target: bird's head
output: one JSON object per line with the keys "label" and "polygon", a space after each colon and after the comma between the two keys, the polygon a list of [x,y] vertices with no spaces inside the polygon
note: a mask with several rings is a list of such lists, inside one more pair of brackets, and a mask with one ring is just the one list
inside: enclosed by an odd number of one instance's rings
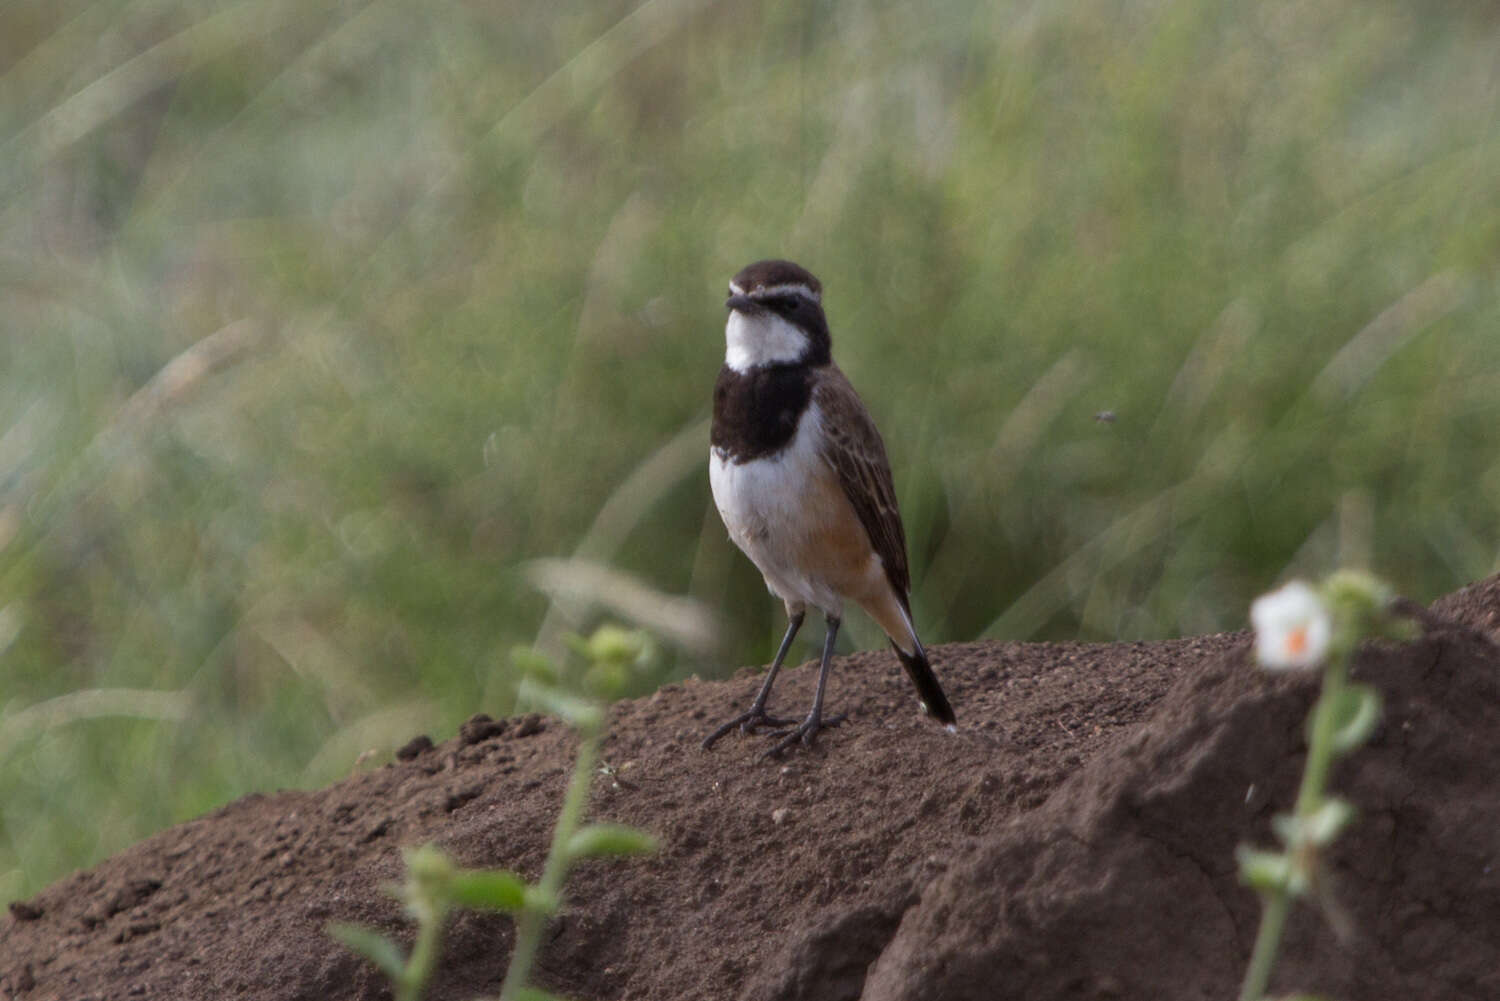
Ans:
{"label": "bird's head", "polygon": [[785,364],[825,365],[831,361],[831,340],[821,304],[821,284],[812,274],[796,264],[782,260],[764,260],[745,267],[731,280],[726,304],[729,314],[726,326],[726,364],[740,373],[762,366]]}

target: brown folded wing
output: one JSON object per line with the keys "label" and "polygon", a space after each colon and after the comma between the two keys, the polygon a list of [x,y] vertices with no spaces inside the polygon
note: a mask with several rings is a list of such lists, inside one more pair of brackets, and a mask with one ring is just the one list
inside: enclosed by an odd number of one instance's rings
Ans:
{"label": "brown folded wing", "polygon": [[910,580],[904,531],[898,509],[890,466],[881,437],[864,405],[843,373],[835,365],[829,365],[817,381],[813,399],[822,413],[825,436],[824,456],[837,474],[844,491],[855,510],[883,564],[886,575],[904,607],[908,606]]}

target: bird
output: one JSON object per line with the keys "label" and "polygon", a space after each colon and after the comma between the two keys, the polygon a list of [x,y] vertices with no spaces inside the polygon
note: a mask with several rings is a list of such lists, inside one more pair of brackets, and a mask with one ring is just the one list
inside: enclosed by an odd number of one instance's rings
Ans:
{"label": "bird", "polygon": [[[910,606],[910,575],[904,531],[884,443],[864,403],[832,358],[831,336],[822,304],[822,285],[812,273],[790,261],[774,259],[751,263],[734,276],[728,288],[724,362],[715,383],[710,441],[709,479],[715,504],[732,540],[762,572],[768,590],[784,603],[789,625],[751,708],[710,733],[702,743],[706,750],[737,727],[747,735],[767,727],[779,741],[765,753],[776,758],[799,742],[811,748],[821,730],[843,723],[844,715],[823,715],[831,659],[847,600],[861,608],[883,629],[928,714],[955,732],[956,717],[914,627]],[[822,612],[827,626],[813,703],[802,722],[771,716],[766,708],[778,672],[810,608]]]}

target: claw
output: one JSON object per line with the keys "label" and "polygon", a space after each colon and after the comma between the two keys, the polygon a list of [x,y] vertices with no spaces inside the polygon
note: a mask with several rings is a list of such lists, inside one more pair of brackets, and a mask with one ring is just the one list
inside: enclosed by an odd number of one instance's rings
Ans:
{"label": "claw", "polygon": [[817,734],[820,730],[836,727],[847,719],[845,714],[822,718],[816,714],[812,714],[795,728],[773,732],[770,736],[783,738],[765,753],[766,757],[779,758],[787,750],[800,743],[809,748],[815,744]]}
{"label": "claw", "polygon": [[736,728],[743,734],[752,734],[761,727],[785,727],[795,721],[770,716],[760,707],[753,707],[746,712],[725,723],[703,740],[701,747],[706,750],[712,748],[713,744]]}

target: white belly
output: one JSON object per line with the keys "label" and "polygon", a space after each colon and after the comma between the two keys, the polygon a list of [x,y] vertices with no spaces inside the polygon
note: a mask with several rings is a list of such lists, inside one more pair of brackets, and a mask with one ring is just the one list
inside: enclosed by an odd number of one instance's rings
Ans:
{"label": "white belly", "polygon": [[830,510],[828,485],[835,475],[818,452],[822,416],[814,404],[805,412],[792,442],[775,456],[737,464],[710,450],[710,483],[715,503],[734,543],[745,552],[762,573],[771,592],[792,606],[810,605],[837,617],[842,616],[842,600],[829,577],[818,564],[817,550],[830,518],[845,514]]}

